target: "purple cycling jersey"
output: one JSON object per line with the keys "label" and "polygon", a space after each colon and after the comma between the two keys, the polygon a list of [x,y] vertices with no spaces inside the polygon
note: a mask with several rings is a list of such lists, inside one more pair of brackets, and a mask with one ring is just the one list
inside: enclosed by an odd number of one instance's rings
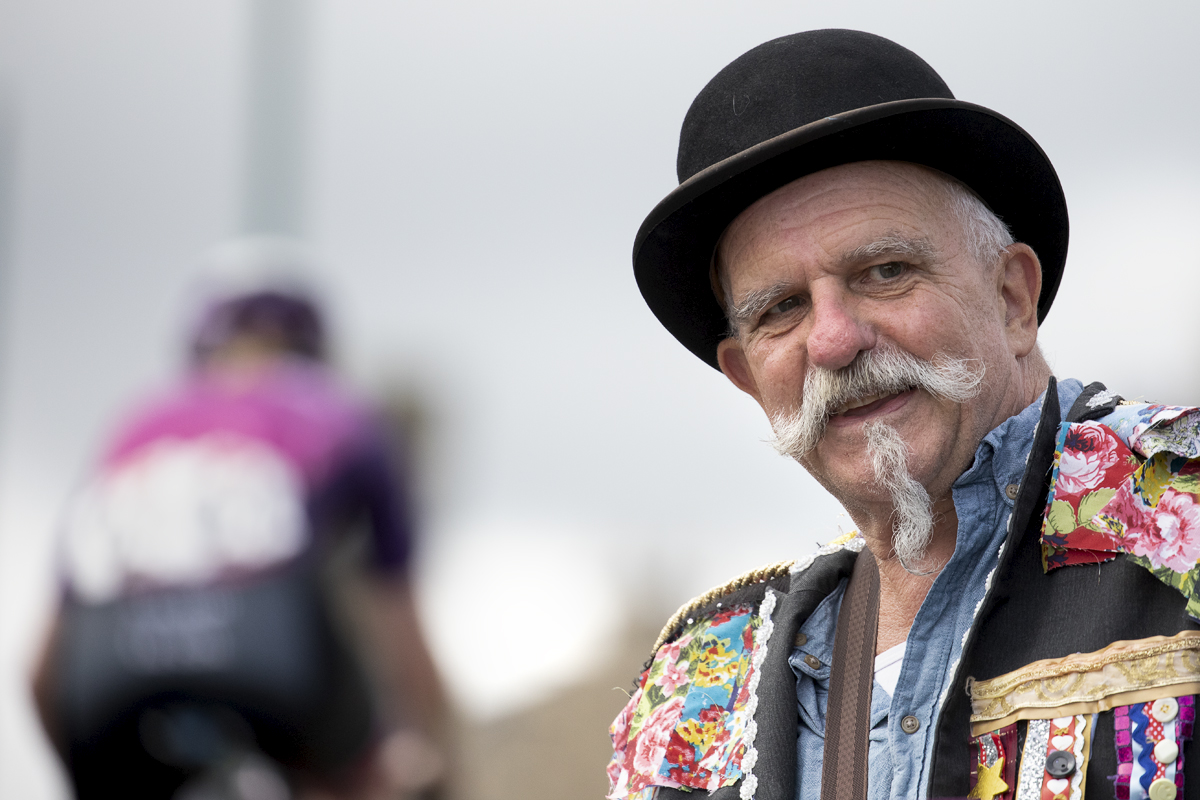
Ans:
{"label": "purple cycling jersey", "polygon": [[302,361],[285,361],[253,373],[235,374],[198,370],[178,386],[140,408],[127,423],[104,458],[106,468],[120,463],[151,443],[164,439],[190,439],[218,432],[234,434],[265,443],[287,459],[313,487],[321,484],[347,455],[375,435],[365,410],[331,380],[326,370]]}
{"label": "purple cycling jersey", "polygon": [[203,583],[226,574],[251,571],[298,557],[364,515],[370,520],[372,564],[383,571],[400,573],[406,566],[410,550],[410,521],[405,495],[382,431],[370,411],[335,382],[328,370],[310,361],[283,360],[252,370],[221,368],[195,371],[170,390],[142,405],[125,423],[104,456],[97,473],[68,512],[66,530],[68,582],[82,595],[101,601],[141,584]]}

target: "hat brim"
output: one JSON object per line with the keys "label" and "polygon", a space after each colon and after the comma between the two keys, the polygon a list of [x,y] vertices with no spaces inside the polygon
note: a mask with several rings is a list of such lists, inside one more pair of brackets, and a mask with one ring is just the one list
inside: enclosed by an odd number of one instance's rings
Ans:
{"label": "hat brim", "polygon": [[929,166],[955,177],[974,190],[1011,229],[1016,240],[1028,244],[1039,256],[1043,272],[1038,308],[1039,323],[1045,316],[1058,289],[1067,252],[1068,220],[1065,198],[1054,168],[1034,139],[1011,121],[987,108],[957,100],[924,98],[878,104],[829,117],[776,136],[713,165],[684,181],[655,207],[638,230],[633,255],[635,276],[645,301],[663,325],[692,352],[717,369],[717,345],[725,336],[728,324],[712,290],[709,275],[711,256],[719,237],[736,216],[760,198],[800,177],[842,164],[870,160],[897,160]]}

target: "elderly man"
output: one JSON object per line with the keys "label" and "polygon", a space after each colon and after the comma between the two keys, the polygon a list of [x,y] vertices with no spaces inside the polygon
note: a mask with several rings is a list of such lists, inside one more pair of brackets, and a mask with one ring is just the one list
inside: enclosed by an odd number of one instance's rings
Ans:
{"label": "elderly man", "polygon": [[611,798],[674,797],[696,789],[744,799],[954,797],[1053,800],[1200,797],[1200,776],[1184,781],[1184,764],[1193,758],[1194,693],[1200,692],[1200,602],[1195,589],[1200,557],[1200,410],[1126,402],[1100,384],[1055,379],[1037,345],[1037,329],[1054,299],[1066,256],[1067,218],[1061,187],[1045,154],[1023,130],[993,111],[957,100],[925,61],[886,39],[853,31],[823,30],[783,37],[744,53],[699,94],[683,123],[678,162],[681,184],[646,218],[634,248],[635,273],[647,303],[672,334],[759,403],[770,419],[779,451],[796,459],[843,504],[859,528],[808,558],[757,570],[688,603],[666,626],[630,701],[612,727]]}

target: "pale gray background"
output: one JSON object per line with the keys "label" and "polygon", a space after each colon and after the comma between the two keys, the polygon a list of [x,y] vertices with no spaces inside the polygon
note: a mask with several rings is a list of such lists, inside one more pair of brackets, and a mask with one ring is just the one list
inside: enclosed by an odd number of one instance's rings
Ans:
{"label": "pale gray background", "polygon": [[[1194,242],[1200,216],[1195,3],[649,1],[408,3],[321,0],[312,4],[302,229],[325,258],[344,366],[365,391],[414,386],[435,410],[420,594],[437,654],[466,714],[499,715],[599,662],[615,626],[642,610],[655,614],[739,570],[806,552],[849,522],[800,469],[770,452],[759,409],[665,334],[639,300],[628,263],[633,234],[646,212],[673,186],[676,133],[690,99],[723,64],[765,39],[809,27],[858,27],[893,38],[927,58],[959,96],[1005,113],[1034,134],[1057,166],[1071,207],[1073,231],[1068,269],[1042,340],[1059,374],[1102,379],[1130,396],[1183,402],[1200,399],[1196,352],[1200,262]],[[2,0],[0,18],[0,796],[58,798],[66,792],[32,720],[22,683],[53,589],[50,540],[55,515],[123,404],[175,369],[185,292],[197,253],[240,228],[245,163],[247,11],[238,0],[109,0],[105,3]],[[537,607],[547,654],[534,665],[469,663],[454,636],[470,629],[478,646],[523,626]],[[469,618],[456,589],[466,582],[491,588],[496,619]]]}

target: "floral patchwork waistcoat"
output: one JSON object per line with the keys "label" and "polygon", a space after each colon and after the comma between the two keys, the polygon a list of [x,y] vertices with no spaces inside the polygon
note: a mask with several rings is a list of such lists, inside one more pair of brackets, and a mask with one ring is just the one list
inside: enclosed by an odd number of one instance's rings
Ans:
{"label": "floral patchwork waistcoat", "polygon": [[[1088,797],[1200,798],[1200,777],[1184,782],[1184,764],[1192,755],[1193,696],[1200,691],[1200,635],[1195,584],[1200,558],[1200,410],[1125,402],[1097,383],[1086,388],[1061,424],[1055,383],[1052,378],[1005,543],[937,720],[929,797],[1072,800]],[[700,790],[720,798],[792,800],[795,789],[797,715],[794,678],[787,663],[793,636],[814,608],[850,572],[863,540],[846,536],[799,563],[784,563],[748,574],[684,606],[666,626],[630,701],[611,727],[615,752],[609,766],[611,798],[681,797]]]}

